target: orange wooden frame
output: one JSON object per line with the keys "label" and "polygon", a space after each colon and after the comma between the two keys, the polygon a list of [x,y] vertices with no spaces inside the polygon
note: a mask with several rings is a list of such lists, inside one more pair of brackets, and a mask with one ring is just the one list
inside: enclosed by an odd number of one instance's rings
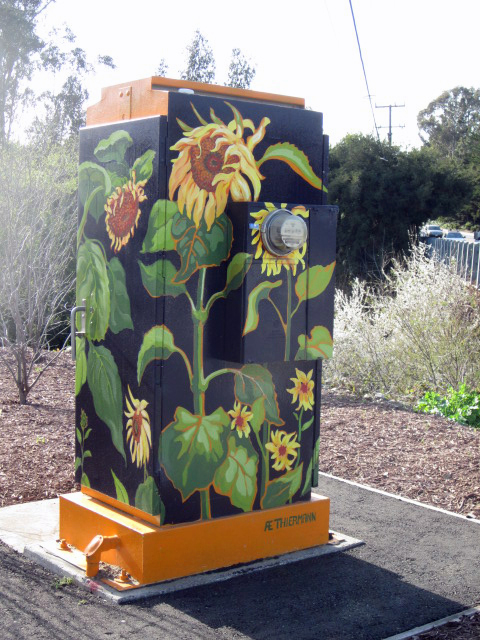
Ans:
{"label": "orange wooden frame", "polygon": [[[109,540],[109,544],[101,555],[101,560],[120,567],[138,582],[135,586],[164,581],[275,556],[328,543],[329,536],[329,498],[314,495],[309,501],[295,503],[280,507],[203,521],[158,527],[138,518],[124,513],[81,492],[60,496],[60,537],[80,551],[84,551],[94,538],[99,535]],[[119,537],[115,548],[111,548],[114,536]],[[71,554],[73,559],[73,552],[64,551],[63,555]]]}
{"label": "orange wooden frame", "polygon": [[305,100],[301,98],[227,87],[216,85],[158,77],[152,77],[124,83],[102,89],[100,101],[87,109],[86,126],[106,124],[118,121],[168,114],[168,100],[169,92],[184,89],[193,91],[196,95],[211,95],[216,97],[241,99],[300,108],[305,108]]}

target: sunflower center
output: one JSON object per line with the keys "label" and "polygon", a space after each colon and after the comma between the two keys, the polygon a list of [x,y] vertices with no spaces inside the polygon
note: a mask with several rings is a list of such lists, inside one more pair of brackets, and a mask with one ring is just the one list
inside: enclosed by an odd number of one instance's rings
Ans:
{"label": "sunflower center", "polygon": [[308,384],[304,382],[303,381],[300,385],[300,393],[305,394],[307,394],[309,390],[308,389]]}
{"label": "sunflower center", "polygon": [[200,149],[194,150],[191,157],[192,175],[195,182],[199,188],[210,192],[214,192],[216,187],[212,185],[213,180],[218,173],[222,170],[226,148],[222,146],[218,151],[213,151],[216,143],[214,138],[206,138],[201,140],[200,145]]}
{"label": "sunflower center", "polygon": [[120,197],[115,206],[113,213],[108,222],[112,232],[116,238],[122,238],[129,234],[135,222],[138,210],[138,202],[135,194],[130,190],[126,190]]}
{"label": "sunflower center", "polygon": [[140,442],[141,429],[142,431],[143,418],[140,412],[136,411],[133,416],[132,419],[132,428],[133,436],[136,442]]}
{"label": "sunflower center", "polygon": [[287,451],[287,449],[285,445],[280,445],[278,449],[278,453],[280,457],[282,457],[286,455]]}
{"label": "sunflower center", "polygon": [[245,422],[243,417],[241,416],[237,416],[235,420],[235,426],[240,429],[243,430],[245,426]]}

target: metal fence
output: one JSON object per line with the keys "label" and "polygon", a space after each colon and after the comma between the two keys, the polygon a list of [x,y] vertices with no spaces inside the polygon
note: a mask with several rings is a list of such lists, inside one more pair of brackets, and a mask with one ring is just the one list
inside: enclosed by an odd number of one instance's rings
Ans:
{"label": "metal fence", "polygon": [[480,288],[480,242],[468,242],[460,240],[441,238],[428,238],[426,242],[432,249],[432,257],[438,261],[442,261],[446,263],[454,264],[458,274],[465,278],[468,282],[477,288]]}

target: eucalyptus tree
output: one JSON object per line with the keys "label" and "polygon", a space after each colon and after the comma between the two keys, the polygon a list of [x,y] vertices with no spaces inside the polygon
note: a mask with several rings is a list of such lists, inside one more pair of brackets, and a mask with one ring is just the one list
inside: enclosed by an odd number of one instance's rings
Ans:
{"label": "eucalyptus tree", "polygon": [[453,159],[462,160],[468,160],[473,146],[477,146],[480,133],[480,90],[458,86],[449,91],[445,91],[418,114],[417,121],[420,133],[420,137],[425,144],[436,149],[441,153]]}
{"label": "eucalyptus tree", "polygon": [[199,30],[196,30],[191,43],[186,47],[187,57],[187,62],[186,67],[181,73],[181,79],[184,80],[208,83],[214,83],[215,80],[216,66],[214,55],[207,39],[203,36]]}
{"label": "eucalyptus tree", "polygon": [[256,68],[246,57],[239,48],[234,48],[232,51],[226,86],[246,89],[250,88],[252,82],[256,74]]}

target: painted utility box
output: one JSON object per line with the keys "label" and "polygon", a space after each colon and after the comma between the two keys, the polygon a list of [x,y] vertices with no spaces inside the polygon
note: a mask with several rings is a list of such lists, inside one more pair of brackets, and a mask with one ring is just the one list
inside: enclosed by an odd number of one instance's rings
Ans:
{"label": "painted utility box", "polygon": [[[336,208],[326,205],[328,138],[323,135],[322,114],[304,109],[302,100],[155,78],[105,91],[102,102],[91,109],[80,139],[77,305],[85,307],[83,323],[77,314],[76,359],[76,474],[84,495],[159,527],[209,521],[260,512],[284,518],[311,501],[311,487],[317,484],[322,362],[332,351]],[[296,514],[294,524],[304,523]]]}

